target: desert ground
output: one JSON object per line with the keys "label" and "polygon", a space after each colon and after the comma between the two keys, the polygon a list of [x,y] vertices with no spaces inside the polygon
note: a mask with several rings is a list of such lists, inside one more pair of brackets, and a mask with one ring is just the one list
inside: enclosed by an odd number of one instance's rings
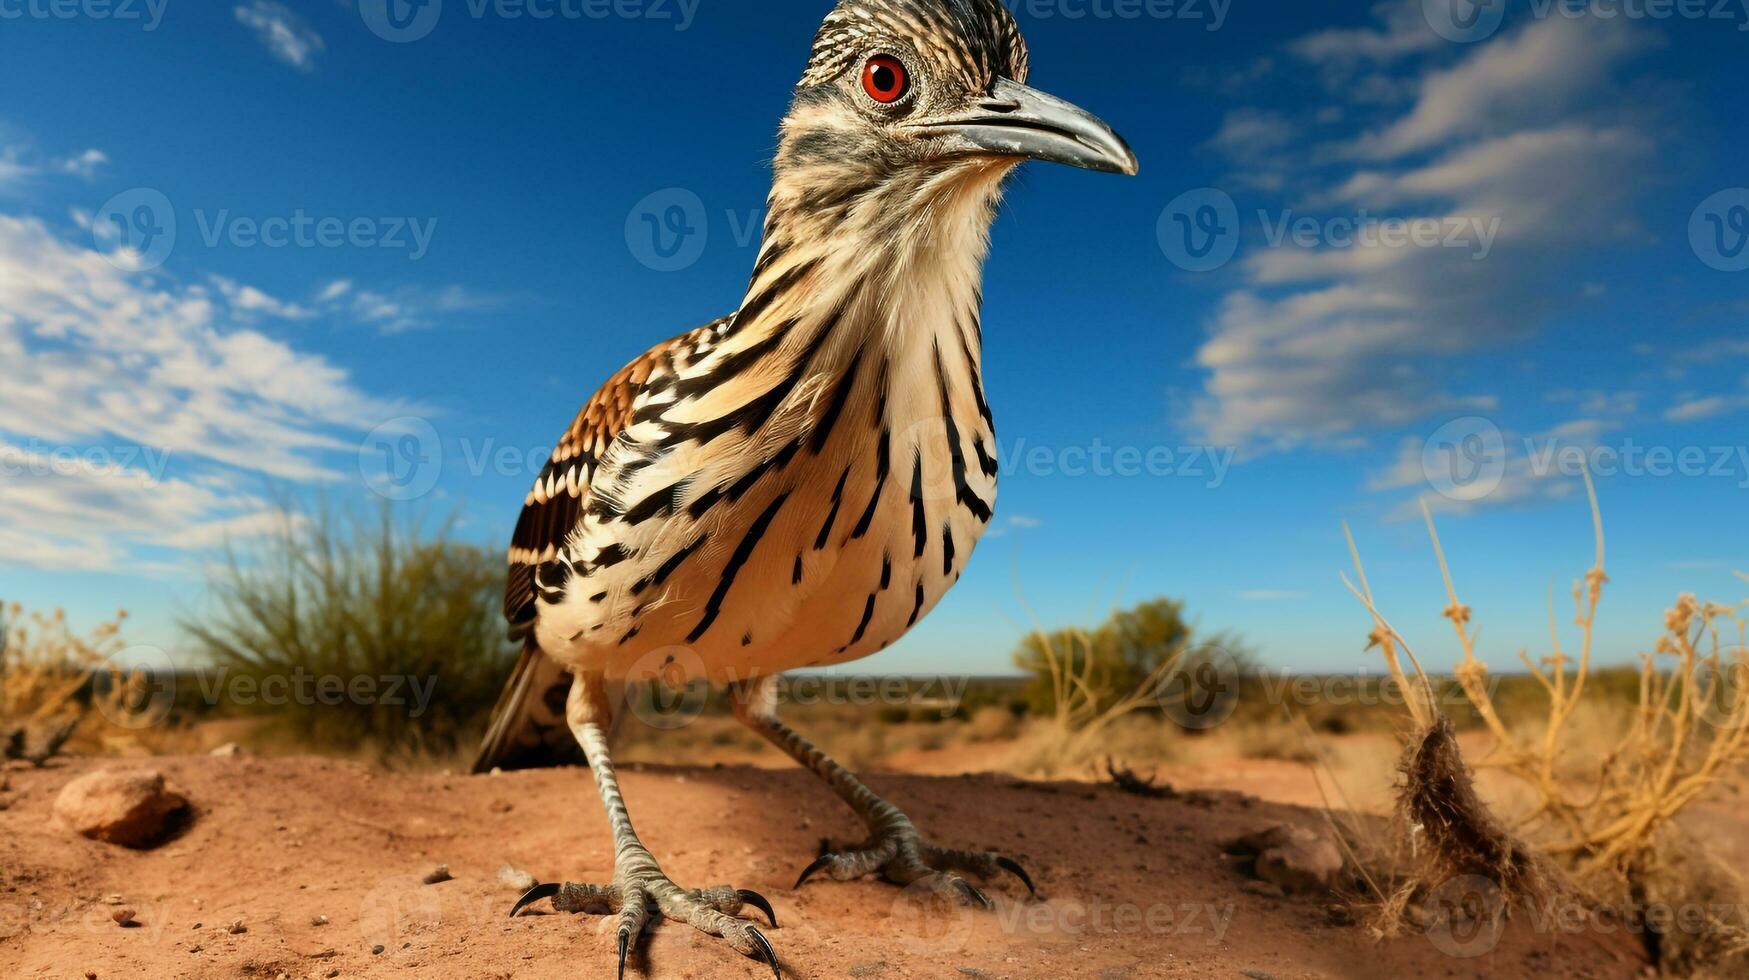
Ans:
{"label": "desert ground", "polygon": [[[1036,901],[1016,882],[990,882],[995,912],[942,907],[880,881],[793,883],[823,840],[854,841],[861,830],[848,810],[805,772],[733,762],[693,768],[632,762],[622,779],[642,836],[683,885],[751,887],[772,900],[781,928],[768,930],[788,978],[1268,978],[1533,977],[1631,978],[1649,975],[1645,949],[1633,936],[1546,928],[1516,917],[1499,937],[1478,945],[1469,934],[1414,934],[1380,942],[1369,935],[1364,912],[1326,896],[1291,895],[1254,878],[1226,848],[1235,837],[1286,823],[1319,832],[1326,821],[1309,767],[1295,762],[1229,758],[1160,767],[1156,785],[1174,789],[1145,796],[1094,780],[1036,781],[978,771],[979,753],[945,749],[903,752],[869,778],[943,845],[1000,849],[1024,862],[1040,886]],[[13,764],[0,803],[0,976],[29,978],[611,977],[614,936],[603,920],[536,911],[506,919],[518,891],[499,879],[505,865],[545,880],[606,881],[612,870],[606,823],[587,772],[573,769],[493,774],[395,773],[351,760],[204,754],[144,759],[55,759],[42,769]],[[53,802],[66,783],[92,770],[143,767],[159,770],[193,808],[171,839],[147,851],[80,838],[56,822]],[[707,978],[770,976],[768,968],[686,928],[663,924],[635,952],[628,976]],[[1749,826],[1717,806],[1696,818],[1714,821],[1740,857]]]}

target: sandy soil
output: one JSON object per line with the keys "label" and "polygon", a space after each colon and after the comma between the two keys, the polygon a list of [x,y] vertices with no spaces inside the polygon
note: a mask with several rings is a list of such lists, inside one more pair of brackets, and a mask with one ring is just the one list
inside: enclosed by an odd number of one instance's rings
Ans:
{"label": "sandy soil", "polygon": [[[515,895],[494,879],[505,862],[544,878],[601,881],[610,875],[610,847],[590,780],[576,770],[486,776],[396,775],[338,761],[197,758],[152,760],[200,809],[181,836],[153,851],[133,852],[84,840],[52,826],[52,802],[64,783],[93,767],[141,764],[76,760],[41,771],[12,771],[0,812],[0,977],[315,977],[563,978],[612,976],[613,936],[598,919],[547,914],[505,919]],[[642,767],[622,777],[643,836],[682,884],[750,887],[771,897],[783,928],[769,931],[789,978],[1139,978],[1636,977],[1645,968],[1631,941],[1512,927],[1491,951],[1474,959],[1451,956],[1425,936],[1376,945],[1317,901],[1256,895],[1219,847],[1234,835],[1279,821],[1319,821],[1314,812],[1226,792],[1155,801],[1091,785],[1027,783],[1004,777],[875,776],[871,781],[946,845],[1003,848],[1031,867],[1044,897],[1031,904],[1017,885],[995,884],[996,913],[940,910],[882,882],[812,882],[798,893],[789,887],[822,838],[856,838],[860,829],[839,802],[804,772],[742,768],[684,769]],[[630,975],[697,978],[770,977],[769,970],[685,928],[663,924],[636,955]],[[137,929],[114,924],[115,901],[136,911]],[[444,863],[455,880],[426,886],[420,878]]]}

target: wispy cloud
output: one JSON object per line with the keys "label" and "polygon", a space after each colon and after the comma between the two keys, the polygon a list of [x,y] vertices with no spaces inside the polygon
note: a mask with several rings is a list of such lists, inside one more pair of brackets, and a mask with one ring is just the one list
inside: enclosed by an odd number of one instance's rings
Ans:
{"label": "wispy cloud", "polygon": [[0,552],[8,561],[52,567],[107,568],[155,550],[202,547],[218,536],[260,526],[270,508],[246,487],[271,480],[308,483],[338,479],[355,465],[358,435],[381,422],[419,409],[368,395],[353,385],[345,371],[319,356],[303,353],[250,327],[262,317],[302,317],[308,311],[251,287],[220,278],[184,286],[167,277],[125,273],[96,251],[64,240],[39,220],[0,214],[0,358],[12,380],[0,389]]}
{"label": "wispy cloud", "polygon": [[252,2],[235,7],[234,12],[238,21],[252,31],[256,37],[275,57],[298,70],[308,72],[314,70],[316,59],[325,49],[325,43],[319,34],[299,15],[273,0],[252,0]]}
{"label": "wispy cloud", "polygon": [[16,145],[10,145],[0,149],[0,194],[17,194],[33,182],[53,177],[68,177],[90,180],[110,161],[106,154],[94,148],[69,156],[61,157],[33,154]]}
{"label": "wispy cloud", "polygon": [[[1187,419],[1209,442],[1275,450],[1305,445],[1354,446],[1374,432],[1437,414],[1489,410],[1497,404],[1492,390],[1456,390],[1442,378],[1447,359],[1534,336],[1560,300],[1547,289],[1553,267],[1565,258],[1635,234],[1636,171],[1656,151],[1618,77],[1632,55],[1646,45],[1621,21],[1557,18],[1535,21],[1472,49],[1452,66],[1427,71],[1418,64],[1430,50],[1396,3],[1377,8],[1387,25],[1372,32],[1327,32],[1291,46],[1300,58],[1393,63],[1395,72],[1416,78],[1407,108],[1383,114],[1347,89],[1333,93],[1342,111],[1328,116],[1348,129],[1313,146],[1280,144],[1275,151],[1299,177],[1290,186],[1295,216],[1401,218],[1492,232],[1488,249],[1283,241],[1253,254],[1237,266],[1241,284],[1222,299],[1196,360],[1208,372],[1202,396],[1191,400]],[[1263,130],[1268,114],[1232,115],[1214,142],[1242,168],[1272,139]]]}

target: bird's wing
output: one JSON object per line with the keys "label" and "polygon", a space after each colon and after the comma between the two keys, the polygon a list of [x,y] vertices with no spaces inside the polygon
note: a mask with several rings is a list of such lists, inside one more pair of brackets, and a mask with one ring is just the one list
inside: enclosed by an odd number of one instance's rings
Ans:
{"label": "bird's wing", "polygon": [[524,650],[493,713],[491,725],[476,760],[475,771],[503,768],[526,768],[580,761],[581,755],[564,722],[564,707],[570,681],[567,671],[540,650],[532,637],[538,612],[536,572],[543,563],[556,560],[585,508],[599,460],[630,423],[637,399],[651,379],[671,371],[677,354],[693,351],[732,320],[725,318],[657,345],[621,369],[593,394],[562,437],[528,495],[512,537],[504,610],[512,638],[524,641]]}

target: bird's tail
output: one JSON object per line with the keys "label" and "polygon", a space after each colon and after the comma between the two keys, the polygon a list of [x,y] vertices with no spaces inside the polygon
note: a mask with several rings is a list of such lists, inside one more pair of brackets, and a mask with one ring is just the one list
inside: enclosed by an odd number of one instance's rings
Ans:
{"label": "bird's tail", "polygon": [[498,768],[509,770],[580,764],[586,761],[566,722],[566,703],[573,677],[561,664],[544,654],[530,636],[493,712],[491,722],[471,770],[480,774]]}

